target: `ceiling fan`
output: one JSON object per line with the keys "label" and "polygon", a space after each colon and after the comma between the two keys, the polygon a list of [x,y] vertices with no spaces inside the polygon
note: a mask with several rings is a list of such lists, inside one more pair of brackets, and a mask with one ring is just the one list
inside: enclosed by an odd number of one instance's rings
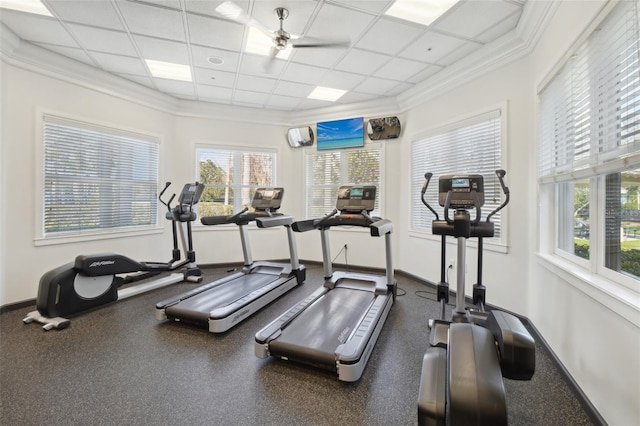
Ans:
{"label": "ceiling fan", "polygon": [[255,28],[261,31],[267,35],[272,39],[273,43],[269,57],[274,59],[278,52],[284,50],[289,46],[292,48],[334,47],[348,47],[351,41],[347,40],[319,39],[307,36],[300,36],[291,34],[284,29],[283,25],[289,14],[289,10],[283,7],[278,7],[273,10],[279,21],[279,29],[275,30],[271,30],[266,26],[249,16],[241,7],[229,0],[216,7],[216,12],[229,19]]}

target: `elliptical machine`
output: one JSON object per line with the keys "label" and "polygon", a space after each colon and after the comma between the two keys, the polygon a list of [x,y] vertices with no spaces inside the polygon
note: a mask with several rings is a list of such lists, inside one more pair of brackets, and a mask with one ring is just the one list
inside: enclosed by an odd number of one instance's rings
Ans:
{"label": "elliptical machine", "polygon": [[[202,282],[201,272],[195,261],[195,253],[193,246],[191,222],[196,221],[197,215],[193,208],[198,203],[205,186],[197,182],[184,186],[178,200],[178,205],[172,208],[171,203],[177,194],[172,195],[167,203],[161,198],[172,182],[168,181],[158,197],[160,202],[167,207],[165,218],[172,222],[173,245],[172,258],[167,262],[140,262],[116,253],[105,253],[76,256],[75,262],[67,263],[44,274],[40,279],[36,303],[37,310],[29,313],[23,320],[25,324],[35,321],[42,324],[44,330],[67,328],[71,321],[64,317],[82,312],[111,302],[182,281]],[[176,271],[183,266],[184,270],[157,279],[119,290],[122,285],[146,279],[164,272]],[[178,232],[186,258],[181,261],[181,251],[178,245]],[[187,229],[185,241],[184,223]]]}
{"label": "elliptical machine", "polygon": [[[430,321],[430,347],[424,354],[418,403],[418,425],[474,424],[506,425],[508,421],[503,377],[520,380],[528,380],[533,376],[535,368],[535,342],[519,319],[510,314],[498,310],[485,311],[485,287],[482,283],[482,239],[494,236],[494,223],[489,219],[509,203],[509,190],[504,182],[505,170],[497,170],[496,174],[505,197],[504,202],[487,216],[486,220],[481,220],[481,208],[484,204],[484,181],[481,175],[448,175],[439,177],[439,204],[445,209],[443,221],[425,199],[425,194],[432,175],[426,172],[421,194],[422,203],[437,217],[432,223],[432,234],[441,235],[441,277],[437,287],[437,298],[441,305],[441,319]],[[456,302],[451,321],[445,321],[445,306],[448,301],[449,289],[445,279],[446,236],[454,236],[457,240],[457,277]],[[466,309],[465,292],[465,268],[466,242],[467,238],[478,238],[478,283],[474,285],[472,298],[475,309]],[[470,209],[475,209],[475,218],[471,220]],[[449,214],[450,209],[455,211],[452,219]]]}

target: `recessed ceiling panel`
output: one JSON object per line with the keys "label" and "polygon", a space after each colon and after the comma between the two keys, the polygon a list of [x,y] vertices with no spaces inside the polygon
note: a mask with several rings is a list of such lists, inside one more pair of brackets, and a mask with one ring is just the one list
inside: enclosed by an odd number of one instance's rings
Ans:
{"label": "recessed ceiling panel", "polygon": [[117,4],[124,18],[128,28],[133,33],[180,41],[185,41],[185,30],[182,18],[182,13],[177,10],[172,10],[162,7],[151,6],[146,4],[123,1],[119,1]]}
{"label": "recessed ceiling panel", "polygon": [[245,26],[240,24],[222,20],[195,15],[188,14],[187,19],[190,35],[190,43],[198,45],[205,46],[234,51],[240,51],[242,48],[242,43]]}
{"label": "recessed ceiling panel", "polygon": [[380,19],[356,44],[356,47],[365,49],[376,52],[394,55],[399,51],[403,49],[419,35],[424,29],[417,26],[402,24],[398,22],[384,19]]}
{"label": "recessed ceiling panel", "polygon": [[348,55],[344,57],[336,67],[336,69],[366,75],[368,75],[374,72],[389,60],[391,56],[373,52],[366,51],[358,49],[352,49]]}
{"label": "recessed ceiling panel", "polygon": [[401,57],[418,61],[426,62],[435,64],[442,58],[446,56],[467,42],[467,40],[456,37],[446,35],[433,31],[428,31],[421,36],[400,53]]}
{"label": "recessed ceiling panel", "polygon": [[366,14],[332,4],[324,3],[321,9],[311,25],[307,34],[312,37],[321,38],[330,36],[337,39],[341,39],[350,40],[352,44],[358,39],[366,28],[376,19],[375,15]]}
{"label": "recessed ceiling panel", "polygon": [[148,76],[147,69],[140,58],[116,55],[106,53],[92,52],[91,54],[99,63],[102,69],[109,72],[135,75],[142,76]]}
{"label": "recessed ceiling panel", "polygon": [[125,33],[107,29],[98,28],[75,24],[69,24],[68,28],[77,39],[81,41],[83,47],[87,50],[120,55],[133,56],[137,56],[137,52],[128,35]]}
{"label": "recessed ceiling panel", "polygon": [[143,57],[142,58],[180,64],[189,64],[189,54],[187,45],[176,41],[162,40],[144,36],[133,36],[135,42]]}
{"label": "recessed ceiling panel", "polygon": [[125,30],[123,25],[111,2],[99,1],[73,0],[47,0],[47,4],[62,21],[79,23],[99,27],[113,29],[121,31]]}
{"label": "recessed ceiling panel", "polygon": [[404,81],[408,79],[412,76],[420,72],[430,65],[422,63],[400,58],[394,58],[374,74],[377,77],[395,80],[398,81]]}
{"label": "recessed ceiling panel", "polygon": [[474,38],[498,23],[516,11],[520,10],[520,6],[506,1],[490,0],[475,0],[462,3],[450,13],[437,22],[434,27],[440,30],[464,37],[469,38]]}

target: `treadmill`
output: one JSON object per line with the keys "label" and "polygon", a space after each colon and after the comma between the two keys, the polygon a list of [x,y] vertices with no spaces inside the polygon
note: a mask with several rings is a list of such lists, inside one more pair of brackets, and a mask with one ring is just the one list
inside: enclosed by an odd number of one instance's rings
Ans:
{"label": "treadmill", "polygon": [[[207,327],[210,332],[215,333],[225,332],[304,281],[306,276],[306,268],[299,263],[294,235],[291,226],[294,218],[277,212],[280,207],[284,192],[284,188],[257,188],[252,201],[253,212],[249,212],[247,207],[234,215],[205,217],[201,218],[201,222],[205,225],[213,226],[227,224],[236,224],[240,232],[244,261],[242,270],[169,299],[164,300],[156,304],[156,320],[167,319]],[[290,254],[290,263],[258,261],[254,262],[250,252],[248,225],[254,221],[259,228],[286,227]]]}
{"label": "treadmill", "polygon": [[[326,217],[296,222],[292,226],[294,231],[303,232],[315,229],[320,231],[322,244],[324,277],[324,284],[304,300],[295,305],[257,333],[255,337],[255,352],[257,357],[264,358],[270,356],[327,369],[336,373],[341,381],[353,382],[360,379],[396,296],[396,283],[393,271],[391,253],[391,240],[392,224],[389,220],[368,216],[374,208],[376,186],[344,186],[339,189],[336,209]],[[335,226],[355,226],[369,228],[371,237],[385,236],[386,276],[349,272],[333,272],[329,247],[329,229]]]}

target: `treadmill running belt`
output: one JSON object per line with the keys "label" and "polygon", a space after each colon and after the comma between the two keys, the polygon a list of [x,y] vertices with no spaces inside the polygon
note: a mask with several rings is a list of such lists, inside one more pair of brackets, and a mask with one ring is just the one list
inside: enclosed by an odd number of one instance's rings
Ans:
{"label": "treadmill running belt", "polygon": [[235,279],[188,298],[175,305],[166,308],[165,313],[168,318],[175,318],[189,322],[206,325],[208,322],[210,312],[216,308],[227,305],[254,291],[267,285],[280,278],[276,275],[254,273],[241,276]]}
{"label": "treadmill running belt", "polygon": [[280,356],[296,361],[335,367],[336,362],[335,351],[339,345],[346,341],[375,298],[374,292],[338,287],[329,291],[318,301],[307,308],[286,327],[282,330],[282,334],[268,344],[271,355]]}

